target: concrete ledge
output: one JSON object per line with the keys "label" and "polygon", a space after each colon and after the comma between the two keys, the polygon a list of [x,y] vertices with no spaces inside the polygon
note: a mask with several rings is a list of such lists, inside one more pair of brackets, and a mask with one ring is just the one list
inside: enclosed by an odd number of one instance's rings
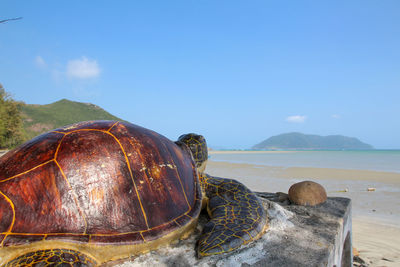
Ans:
{"label": "concrete ledge", "polygon": [[352,266],[352,232],[351,209],[351,200],[346,198],[330,198],[323,204],[313,207],[300,206],[279,202],[279,195],[270,193],[258,193],[269,215],[270,228],[262,238],[236,251],[226,254],[208,257],[199,260],[195,256],[195,247],[202,228],[207,220],[207,214],[201,215],[197,229],[187,240],[178,241],[170,246],[140,256],[123,263],[118,266],[213,266],[305,266],[341,266],[345,267]]}
{"label": "concrete ledge", "polygon": [[[208,257],[198,260],[195,254],[195,246],[204,225],[208,220],[207,215],[203,213],[199,219],[199,223],[195,231],[188,239],[179,241],[171,245],[118,264],[114,262],[108,265],[113,266],[225,266],[278,266],[283,267],[302,266],[306,267],[315,266],[328,266],[345,267],[352,266],[352,231],[351,200],[347,198],[330,197],[325,203],[313,207],[290,205],[280,194],[270,193],[257,193],[269,215],[269,223],[270,227],[264,236],[258,240],[234,252],[216,256]],[[0,156],[5,153],[0,150]]]}
{"label": "concrete ledge", "polygon": [[[352,266],[352,232],[351,209],[351,200],[346,198],[329,198],[325,203],[312,207],[283,204],[280,206],[294,215],[288,220],[294,225],[280,232],[272,229],[271,234],[276,235],[277,240],[273,242],[266,242],[263,246],[264,249],[269,251],[264,259],[257,262],[256,266]],[[274,200],[273,194],[259,193],[259,196],[268,199]]]}

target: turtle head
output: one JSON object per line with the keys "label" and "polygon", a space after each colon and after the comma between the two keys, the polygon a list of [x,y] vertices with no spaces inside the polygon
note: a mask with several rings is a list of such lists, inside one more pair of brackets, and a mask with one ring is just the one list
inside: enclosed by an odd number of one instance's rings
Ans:
{"label": "turtle head", "polygon": [[208,157],[208,151],[206,142],[205,138],[201,135],[190,133],[188,134],[184,134],[179,137],[177,142],[180,143],[184,143],[190,150],[195,161],[197,169],[199,173],[203,173],[205,169]]}

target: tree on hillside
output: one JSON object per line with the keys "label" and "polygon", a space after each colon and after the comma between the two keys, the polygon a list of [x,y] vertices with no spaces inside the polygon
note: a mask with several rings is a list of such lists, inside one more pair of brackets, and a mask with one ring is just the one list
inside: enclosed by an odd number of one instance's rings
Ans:
{"label": "tree on hillside", "polygon": [[11,148],[16,146],[23,142],[24,140],[21,112],[20,111],[20,107],[21,103],[17,102],[11,98],[9,94],[8,94],[0,83],[0,148]]}

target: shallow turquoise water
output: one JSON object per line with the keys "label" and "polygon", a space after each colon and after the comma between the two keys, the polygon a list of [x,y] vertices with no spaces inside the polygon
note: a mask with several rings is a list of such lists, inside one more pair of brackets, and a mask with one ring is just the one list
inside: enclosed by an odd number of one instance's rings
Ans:
{"label": "shallow turquoise water", "polygon": [[311,167],[328,168],[347,169],[368,170],[392,172],[400,173],[400,150],[371,150],[367,151],[299,151],[283,153],[253,153],[249,152],[237,153],[211,154],[209,160],[236,163],[244,163],[269,166],[292,167]]}

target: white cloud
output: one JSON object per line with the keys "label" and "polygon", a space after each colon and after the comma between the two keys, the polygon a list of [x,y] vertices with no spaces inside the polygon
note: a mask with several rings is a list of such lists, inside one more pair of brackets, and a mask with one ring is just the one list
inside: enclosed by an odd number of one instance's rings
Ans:
{"label": "white cloud", "polygon": [[290,116],[286,118],[286,121],[293,123],[301,123],[305,122],[306,118],[307,118],[306,116],[298,115],[293,115],[295,116]]}
{"label": "white cloud", "polygon": [[335,114],[334,113],[331,117],[335,119],[339,119],[340,117],[340,115]]}
{"label": "white cloud", "polygon": [[80,58],[82,59],[76,59],[68,61],[67,66],[67,72],[66,72],[68,77],[73,78],[82,79],[95,78],[99,76],[101,71],[98,64],[96,60],[91,60],[85,57]]}
{"label": "white cloud", "polygon": [[41,68],[45,68],[47,65],[47,64],[41,56],[36,56],[35,61],[36,66]]}

